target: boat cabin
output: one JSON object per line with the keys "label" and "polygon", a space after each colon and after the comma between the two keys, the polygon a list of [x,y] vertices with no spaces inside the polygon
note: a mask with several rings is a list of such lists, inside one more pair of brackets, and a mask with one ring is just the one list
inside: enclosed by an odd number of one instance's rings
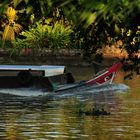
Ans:
{"label": "boat cabin", "polygon": [[61,66],[43,65],[39,65],[41,66],[35,65],[0,65],[0,88],[10,88],[25,87],[34,86],[43,87],[52,88],[52,82],[57,82],[62,83],[60,82],[65,83],[66,81],[66,68],[65,66]]}

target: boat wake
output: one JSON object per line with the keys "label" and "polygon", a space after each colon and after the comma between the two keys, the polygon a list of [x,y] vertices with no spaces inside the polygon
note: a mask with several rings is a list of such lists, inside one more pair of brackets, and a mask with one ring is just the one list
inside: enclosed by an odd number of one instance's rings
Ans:
{"label": "boat wake", "polygon": [[129,87],[127,85],[123,84],[113,84],[115,83],[111,84],[100,87],[95,88],[87,91],[89,93],[94,93],[92,92],[96,93],[108,91],[113,91],[119,93],[124,93],[129,90]]}
{"label": "boat wake", "polygon": [[108,94],[113,94],[113,95],[117,93],[126,93],[129,89],[129,87],[127,85],[123,84],[113,84],[115,83],[112,84],[99,86],[97,87],[93,86],[92,88],[92,86],[87,89],[87,87],[84,91],[84,89],[82,90],[78,90],[74,92],[70,92],[64,93],[55,94],[55,98],[62,98],[75,97],[79,99],[84,99],[85,101],[86,97],[88,100],[88,98],[93,96],[96,95],[100,96],[100,95],[102,96],[103,94],[110,95]]}
{"label": "boat wake", "polygon": [[35,97],[40,96],[44,96],[49,94],[49,92],[44,92],[42,89],[38,89],[34,87],[30,88],[20,88],[6,89],[0,89],[0,94],[4,94],[17,96],[26,97],[32,97],[30,96],[34,97],[35,95]]}
{"label": "boat wake", "polygon": [[33,97],[42,97],[47,96],[49,97],[50,95],[56,97],[67,97],[79,95],[90,94],[94,94],[102,92],[112,91],[116,93],[117,92],[123,93],[127,91],[130,88],[127,85],[123,84],[108,84],[110,85],[106,85],[97,87],[92,87],[92,86],[89,88],[71,92],[70,91],[68,92],[57,93],[51,92],[47,92],[42,89],[38,89],[34,87],[30,88],[23,88],[7,89],[0,89],[0,96],[2,95],[9,96],[7,95],[11,96],[24,97],[30,98]]}

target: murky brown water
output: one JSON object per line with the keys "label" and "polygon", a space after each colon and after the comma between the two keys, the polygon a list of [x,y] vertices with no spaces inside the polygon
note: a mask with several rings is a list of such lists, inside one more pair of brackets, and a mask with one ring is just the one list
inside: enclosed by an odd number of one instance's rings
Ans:
{"label": "murky brown water", "polygon": [[[136,76],[133,80],[123,80],[123,72],[119,72],[116,78],[116,84],[111,87],[105,87],[102,89],[93,90],[88,93],[82,93],[78,95],[72,94],[71,96],[67,95],[59,96],[52,98],[48,100],[37,100],[28,101],[17,99],[9,98],[5,98],[1,97],[0,104],[0,140],[68,140],[72,139],[81,140],[139,140],[140,138],[140,81],[140,77]],[[97,116],[93,115],[85,115],[85,113],[81,113],[81,111],[89,111],[95,107],[99,109],[103,109],[110,113],[110,115],[101,115]],[[92,71],[90,71],[84,68],[78,71],[81,73],[78,73],[77,68],[73,68],[77,77],[77,80],[81,78],[86,79],[92,75]],[[124,83],[130,87],[130,90],[123,92]],[[84,72],[89,74],[82,76],[83,71]]]}

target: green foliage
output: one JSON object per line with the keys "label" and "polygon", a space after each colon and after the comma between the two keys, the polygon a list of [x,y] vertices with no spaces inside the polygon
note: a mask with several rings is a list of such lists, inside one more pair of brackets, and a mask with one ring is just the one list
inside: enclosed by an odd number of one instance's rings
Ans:
{"label": "green foliage", "polygon": [[[85,52],[87,57],[88,56],[92,56],[91,55],[96,53],[97,49],[102,47],[108,45],[114,44],[117,40],[121,40],[124,47],[123,48],[128,51],[130,57],[131,61],[133,57],[132,52],[137,52],[139,48],[138,42],[134,41],[137,35],[138,28],[140,25],[139,14],[140,16],[140,2],[139,0],[135,1],[123,0],[116,1],[108,0],[107,1],[101,0],[92,0],[94,1],[88,0],[83,0],[71,1],[72,0],[61,1],[57,0],[53,3],[59,3],[59,5],[63,10],[64,14],[68,19],[72,20],[75,26],[75,32],[76,36],[75,40],[81,47]],[[129,36],[128,34],[129,31]],[[78,41],[81,40],[80,42]]]}
{"label": "green foliage", "polygon": [[15,48],[42,48],[44,47],[49,48],[56,51],[57,50],[61,48],[64,48],[68,46],[70,42],[70,34],[72,33],[72,29],[70,25],[65,26],[57,21],[53,23],[50,19],[44,20],[44,19],[40,21],[35,23],[35,25],[29,27],[29,30],[24,30],[26,31],[21,32],[22,39],[18,38],[16,40],[14,43]]}
{"label": "green foliage", "polygon": [[41,24],[38,22],[35,24],[37,25],[29,26],[29,30],[22,31],[20,34],[22,37],[23,38],[16,38],[16,40],[14,42],[14,47],[17,48],[40,48],[44,46],[45,46],[43,39],[45,38],[45,34],[46,26]]}
{"label": "green foliage", "polygon": [[2,38],[0,36],[0,46],[2,46]]}
{"label": "green foliage", "polygon": [[53,25],[55,26],[48,26],[46,34],[47,37],[48,35],[49,43],[49,48],[54,49],[52,50],[57,50],[61,48],[65,48],[69,46],[70,40],[70,35],[72,32],[71,26],[66,26],[66,27],[63,25],[57,22]]}
{"label": "green foliage", "polygon": [[7,7],[7,5],[9,2],[9,0],[5,0],[2,2],[0,2],[0,14],[4,12],[6,7]]}
{"label": "green foliage", "polygon": [[[46,47],[55,50],[66,47],[70,44],[70,48],[83,49],[86,55],[83,55],[91,58],[96,55],[97,49],[107,45],[110,46],[116,42],[116,41],[121,40],[122,44],[121,48],[126,50],[129,54],[129,60],[131,60],[135,63],[139,63],[139,60],[135,58],[133,54],[139,52],[139,35],[140,19],[139,21],[140,13],[140,0],[131,1],[129,0],[120,0],[116,1],[108,0],[76,0],[78,1],[70,0],[49,0],[45,1],[41,0],[14,0],[10,1],[6,0],[0,3],[0,13],[3,13],[7,7],[7,5],[13,3],[14,9],[18,10],[15,20],[18,23],[23,26],[24,30],[27,29],[22,33],[23,39],[17,38],[15,42],[15,48],[39,48]],[[45,17],[53,18],[50,22],[46,20],[41,23],[40,18]],[[67,19],[72,26],[72,27],[64,22]],[[3,31],[2,27],[3,23],[0,23],[0,31]],[[63,22],[59,22],[62,18]],[[4,17],[0,17],[0,21],[1,19]],[[73,28],[74,32],[71,32]],[[30,24],[34,24],[33,26]]]}

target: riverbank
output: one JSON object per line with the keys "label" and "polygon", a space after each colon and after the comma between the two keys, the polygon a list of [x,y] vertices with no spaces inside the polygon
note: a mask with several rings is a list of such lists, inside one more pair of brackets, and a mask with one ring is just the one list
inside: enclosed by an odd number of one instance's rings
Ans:
{"label": "riverbank", "polygon": [[[18,51],[20,50],[6,49],[0,49],[0,63],[3,64],[34,64],[38,65],[42,64],[49,65],[59,65],[76,66],[91,66],[91,62],[90,64],[86,59],[84,59],[82,50],[71,49],[67,49],[61,50],[58,52],[52,52],[51,50],[45,49],[33,49]],[[113,63],[111,62],[115,60],[112,58],[116,57],[116,55],[112,55],[105,53],[104,52],[104,57],[103,62],[104,64],[109,63]]]}
{"label": "riverbank", "polygon": [[68,65],[77,66],[75,65],[82,66],[86,66],[90,65],[83,59],[82,51],[80,50],[62,50],[58,52],[53,52],[49,50],[45,49],[36,49],[28,50],[28,52],[25,52],[25,50],[20,51],[16,50],[14,51],[11,49],[0,49],[0,63],[3,64],[37,64],[41,64],[64,65]]}

